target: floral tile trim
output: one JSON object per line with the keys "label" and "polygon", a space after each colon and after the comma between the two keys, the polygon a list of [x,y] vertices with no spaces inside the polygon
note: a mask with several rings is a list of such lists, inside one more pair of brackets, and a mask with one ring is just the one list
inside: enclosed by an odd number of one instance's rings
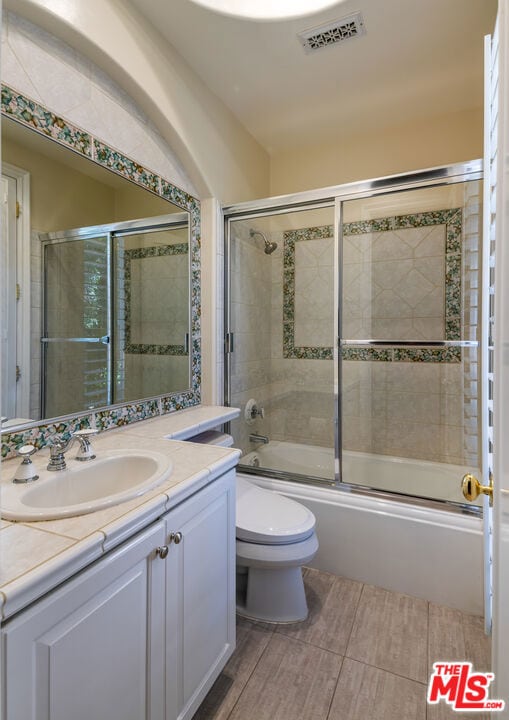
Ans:
{"label": "floral tile trim", "polygon": [[188,254],[189,250],[188,243],[179,243],[172,245],[165,245],[131,249],[123,251],[125,313],[124,318],[125,337],[124,352],[130,354],[168,355],[173,356],[187,356],[189,352],[184,345],[176,344],[152,344],[132,343],[131,338],[131,296],[132,260],[154,257]]}
{"label": "floral tile trim", "polygon": [[158,400],[152,400],[128,405],[123,407],[106,410],[95,413],[95,420],[97,428],[104,431],[113,428],[122,426],[150,418],[159,415],[159,404]]}
{"label": "floral tile trim", "polygon": [[390,349],[345,347],[343,347],[341,353],[342,360],[359,361],[380,361],[391,362],[393,359],[393,351]]}
{"label": "floral tile trim", "polygon": [[138,184],[155,193],[159,193],[160,180],[158,176],[150,172],[133,160],[94,138],[93,145],[93,156],[94,160],[104,167]]}
{"label": "floral tile trim", "polygon": [[2,83],[1,102],[1,108],[2,114],[52,139],[57,141],[90,158],[92,157],[92,139],[91,135],[52,112],[37,102],[26,97]]}
{"label": "floral tile trim", "polygon": [[163,396],[158,400],[142,401],[138,403],[128,403],[119,408],[109,409],[95,413],[82,412],[61,422],[40,424],[19,433],[3,432],[2,437],[2,459],[14,456],[16,448],[28,442],[35,444],[37,448],[44,447],[55,434],[69,436],[72,431],[81,427],[97,426],[103,429],[138,421],[159,414],[165,414],[201,403],[201,213],[199,200],[110,146],[29,97],[2,83],[1,113],[30,129],[50,138],[66,147],[171,202],[190,213],[191,294],[191,305],[190,346],[192,351],[191,360],[191,388],[180,393]]}
{"label": "floral tile trim", "polygon": [[[446,242],[445,247],[445,340],[461,340],[461,260],[462,214],[461,208],[450,209],[381,218],[343,224],[343,236],[383,232],[401,229],[441,225],[445,225]],[[288,231],[284,233],[283,261],[283,358],[332,359],[333,351],[331,347],[300,347],[295,345],[295,243],[303,240],[307,241],[333,237],[333,225],[327,225]],[[461,348],[386,349],[350,347],[342,349],[342,358],[350,360],[368,360],[426,362],[461,362]]]}
{"label": "floral tile trim", "polygon": [[26,444],[31,444],[40,449],[51,443],[53,437],[66,440],[70,439],[72,433],[77,430],[86,428],[93,427],[93,415],[86,415],[78,418],[52,423],[39,425],[39,426],[18,432],[10,433],[6,432],[2,433],[1,454],[1,459],[7,459],[16,455],[15,449]]}

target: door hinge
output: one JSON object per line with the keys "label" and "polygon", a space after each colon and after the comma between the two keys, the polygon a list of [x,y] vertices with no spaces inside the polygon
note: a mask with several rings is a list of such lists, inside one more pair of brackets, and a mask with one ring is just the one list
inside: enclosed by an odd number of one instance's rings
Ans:
{"label": "door hinge", "polygon": [[16,201],[16,218],[19,218],[20,214],[20,205],[19,201]]}
{"label": "door hinge", "polygon": [[16,366],[16,382],[18,382],[20,380],[21,376],[21,371],[19,366],[17,364]]}
{"label": "door hinge", "polygon": [[20,284],[18,283],[16,283],[16,300],[19,301],[21,297],[21,291]]}

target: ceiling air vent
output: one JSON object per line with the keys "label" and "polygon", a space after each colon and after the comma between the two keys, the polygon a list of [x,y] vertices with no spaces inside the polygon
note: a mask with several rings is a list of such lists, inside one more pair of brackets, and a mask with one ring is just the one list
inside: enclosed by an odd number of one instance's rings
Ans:
{"label": "ceiling air vent", "polygon": [[306,53],[314,52],[328,46],[333,45],[352,38],[360,36],[366,33],[361,13],[357,12],[350,15],[317,27],[306,30],[298,34],[299,40],[303,46]]}

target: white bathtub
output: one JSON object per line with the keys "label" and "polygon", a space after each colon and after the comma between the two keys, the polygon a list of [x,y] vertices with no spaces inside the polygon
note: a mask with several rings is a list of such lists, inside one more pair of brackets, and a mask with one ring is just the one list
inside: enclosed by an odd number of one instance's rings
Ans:
{"label": "white bathtub", "polygon": [[[379,497],[348,492],[335,488],[316,486],[239,472],[245,479],[290,497],[306,505],[315,514],[320,548],[312,564],[319,569],[456,608],[466,613],[483,614],[483,595],[482,518],[411,503],[384,496]],[[350,462],[351,483],[356,476],[361,484],[373,487],[383,477],[402,483],[407,488],[414,482],[443,484],[444,478],[438,481],[435,476],[439,469],[451,470],[443,476],[458,485],[464,468],[452,466],[353,453],[348,453],[345,459],[345,476]],[[275,469],[277,458],[287,457],[288,461],[301,469],[297,472],[317,476],[316,467],[327,468],[327,462],[333,463],[332,451],[322,452],[321,460],[316,464],[317,449],[311,446],[301,446],[290,443],[272,442],[241,459],[243,465],[259,455],[260,463]],[[410,476],[421,464],[424,468],[419,480]],[[330,477],[331,464],[321,477]],[[286,461],[280,469],[288,471],[290,464]],[[303,471],[309,462],[314,472]]]}
{"label": "white bathtub", "polygon": [[[471,467],[350,451],[344,451],[342,461],[343,479],[345,483],[414,496],[465,503],[461,491],[461,479],[465,473],[472,472],[478,476],[479,469]],[[277,441],[272,441],[241,457],[241,464],[258,466],[264,468],[334,481],[334,449],[330,448]],[[477,503],[482,506],[482,501],[479,497]]]}

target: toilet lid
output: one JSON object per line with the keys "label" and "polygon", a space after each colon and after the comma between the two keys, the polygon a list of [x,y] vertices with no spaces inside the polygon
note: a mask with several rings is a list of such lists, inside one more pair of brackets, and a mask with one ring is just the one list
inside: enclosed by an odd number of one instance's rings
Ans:
{"label": "toilet lid", "polygon": [[260,488],[249,482],[237,477],[236,526],[237,539],[249,542],[264,544],[286,544],[303,540],[313,533],[315,525],[315,518],[312,512],[299,503],[273,492]]}

